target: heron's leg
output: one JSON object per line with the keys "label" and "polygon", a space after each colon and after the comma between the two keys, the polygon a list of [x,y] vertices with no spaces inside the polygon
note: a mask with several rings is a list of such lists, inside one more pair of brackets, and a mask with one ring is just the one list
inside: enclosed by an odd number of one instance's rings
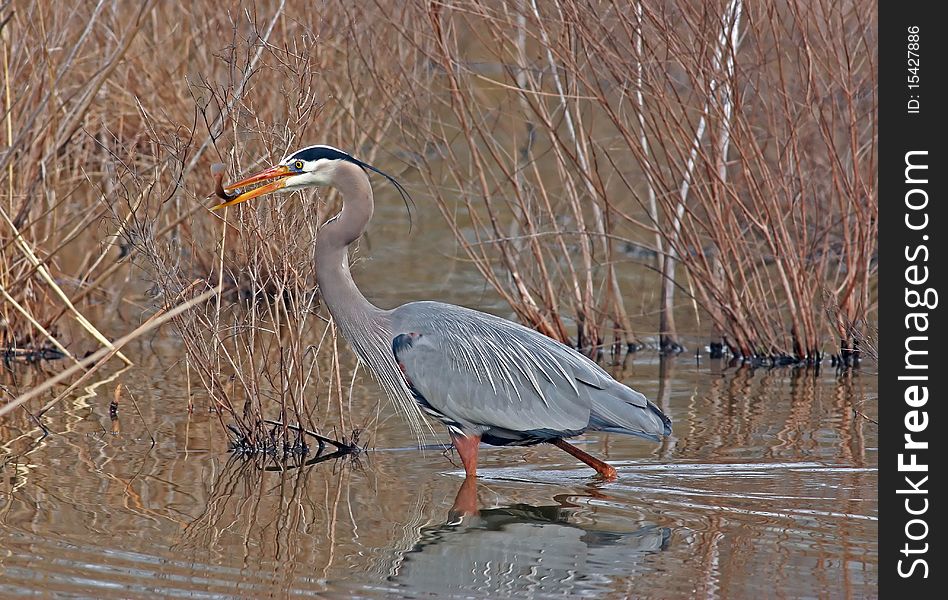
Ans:
{"label": "heron's leg", "polygon": [[583,451],[562,439],[557,439],[550,442],[554,445],[593,468],[604,478],[609,480],[613,480],[617,479],[617,472],[614,467],[603,461]]}
{"label": "heron's leg", "polygon": [[449,520],[453,521],[464,516],[478,514],[477,493],[477,477],[467,476],[458,491],[453,505],[449,513]]}
{"label": "heron's leg", "polygon": [[453,444],[457,450],[465,469],[466,477],[476,477],[477,465],[477,457],[480,440],[480,436],[471,436],[457,435],[452,432],[451,436]]}

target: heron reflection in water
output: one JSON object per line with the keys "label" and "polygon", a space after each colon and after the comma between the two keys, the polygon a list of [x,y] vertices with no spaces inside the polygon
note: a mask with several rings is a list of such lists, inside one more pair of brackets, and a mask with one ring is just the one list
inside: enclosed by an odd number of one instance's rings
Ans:
{"label": "heron reflection in water", "polygon": [[349,270],[348,249],[365,231],[375,209],[368,171],[387,177],[406,199],[406,190],[392,177],[338,149],[317,144],[292,153],[268,169],[218,190],[225,199],[216,209],[277,192],[289,192],[317,186],[334,186],[343,196],[343,209],[320,229],[316,243],[316,271],[322,299],[345,338],[404,416],[416,437],[422,435],[423,411],[445,424],[469,478],[476,477],[479,444],[526,446],[545,442],[553,444],[596,470],[604,479],[616,479],[616,469],[564,440],[590,430],[629,434],[656,441],[671,433],[671,419],[640,393],[616,381],[597,364],[575,350],[536,331],[496,316],[455,305],[430,301],[411,302],[390,310],[380,309],[367,300],[355,284]]}
{"label": "heron reflection in water", "polygon": [[[650,569],[648,558],[669,548],[673,536],[670,528],[634,519],[624,519],[620,530],[611,529],[586,515],[584,498],[602,498],[603,494],[589,485],[583,493],[554,495],[555,504],[534,505],[522,502],[486,508],[465,516],[456,512],[458,501],[450,512],[446,523],[421,527],[417,534],[417,541],[387,566],[389,583],[410,597],[414,592],[433,597],[581,597],[607,591],[616,592],[616,581],[629,579]],[[477,480],[465,478],[457,497],[473,492]]]}

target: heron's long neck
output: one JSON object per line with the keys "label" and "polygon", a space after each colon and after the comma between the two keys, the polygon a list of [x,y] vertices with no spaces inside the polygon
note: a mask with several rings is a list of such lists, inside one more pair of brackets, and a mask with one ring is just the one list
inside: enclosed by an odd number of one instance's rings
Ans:
{"label": "heron's long neck", "polygon": [[323,301],[349,344],[374,375],[384,391],[405,416],[411,429],[419,439],[425,434],[422,414],[396,362],[392,347],[393,336],[390,311],[381,310],[366,299],[355,284],[351,276],[348,259],[348,246],[360,238],[373,214],[374,204],[372,191],[365,171],[359,166],[347,162],[337,165],[332,184],[343,194],[343,210],[318,232],[316,247],[317,277]]}
{"label": "heron's long neck", "polygon": [[365,172],[359,166],[349,163],[342,163],[337,166],[334,176],[334,185],[343,195],[343,210],[322,228],[317,237],[316,250],[317,277],[323,301],[345,336],[352,343],[352,334],[357,330],[379,323],[386,313],[368,301],[357,287],[350,273],[348,257],[348,246],[357,240],[364,232],[373,213],[374,205],[372,190]]}

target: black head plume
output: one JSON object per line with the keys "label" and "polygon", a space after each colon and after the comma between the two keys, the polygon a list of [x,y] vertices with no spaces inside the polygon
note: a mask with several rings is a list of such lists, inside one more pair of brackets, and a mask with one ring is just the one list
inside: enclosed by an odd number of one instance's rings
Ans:
{"label": "black head plume", "polygon": [[396,187],[405,205],[409,215],[409,231],[411,230],[412,220],[412,207],[414,207],[414,201],[408,192],[396,178],[369,164],[364,162],[341,150],[328,145],[317,145],[301,149],[283,160],[295,160],[314,161],[322,159],[331,160],[343,160],[357,165],[365,170],[374,172],[384,177]]}

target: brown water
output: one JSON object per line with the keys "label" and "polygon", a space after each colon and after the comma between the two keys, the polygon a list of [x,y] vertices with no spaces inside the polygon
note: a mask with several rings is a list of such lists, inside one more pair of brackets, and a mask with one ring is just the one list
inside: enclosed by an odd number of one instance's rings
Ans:
{"label": "brown water", "polygon": [[[441,598],[557,597],[666,598],[872,597],[877,579],[877,428],[853,409],[876,419],[876,378],[872,375],[738,369],[684,355],[663,365],[650,351],[634,357],[615,375],[656,400],[674,421],[674,436],[662,445],[615,435],[588,435],[577,442],[586,450],[608,458],[620,471],[618,482],[596,482],[588,470],[554,447],[483,448],[477,496],[480,514],[459,519],[449,513],[462,482],[462,470],[439,449],[420,450],[387,405],[372,449],[357,460],[338,460],[282,471],[230,459],[218,418],[202,403],[189,415],[186,383],[174,367],[182,349],[174,339],[162,333],[128,350],[139,365],[77,395],[51,412],[47,422],[52,433],[44,439],[22,412],[4,424],[0,460],[0,597],[38,592],[61,597],[386,597]],[[457,271],[440,254],[452,254],[450,241],[440,240],[426,256],[406,246],[391,247],[390,229],[404,230],[404,220],[382,221],[369,239],[376,258],[363,266],[359,278],[368,295],[386,306],[411,298],[435,298],[504,311],[475,275]],[[374,411],[378,395],[371,381],[356,387],[353,412]],[[126,387],[117,420],[109,419],[110,394],[119,380]],[[13,374],[23,386],[43,374],[21,369]]]}
{"label": "brown water", "polygon": [[[16,440],[18,458],[5,457],[0,488],[0,597],[36,590],[64,596],[123,597],[250,597],[273,596],[385,597],[626,596],[662,598],[871,597],[877,576],[875,426],[853,414],[853,403],[875,398],[872,378],[735,370],[679,359],[666,383],[665,407],[675,420],[675,436],[664,446],[619,436],[589,435],[582,446],[608,458],[620,469],[617,483],[600,483],[557,448],[484,449],[478,496],[480,514],[456,522],[448,514],[463,478],[462,471],[438,450],[418,451],[395,418],[385,422],[387,445],[352,461],[335,461],[279,472],[228,459],[216,415],[187,414],[183,382],[142,378],[129,387],[144,419],[126,401],[116,423],[109,420],[107,394],[75,399],[49,423],[54,433],[25,450],[27,439]],[[662,381],[657,360],[639,360],[626,371],[626,380],[655,398]],[[159,374],[172,358],[172,348],[162,348],[145,367]]]}

